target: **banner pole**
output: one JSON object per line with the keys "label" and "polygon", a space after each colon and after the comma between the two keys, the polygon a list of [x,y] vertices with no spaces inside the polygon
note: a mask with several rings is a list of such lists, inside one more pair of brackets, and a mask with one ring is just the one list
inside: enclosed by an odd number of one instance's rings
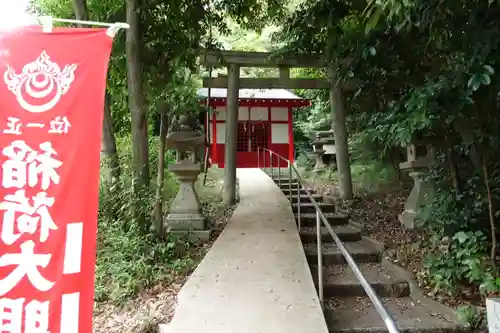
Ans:
{"label": "banner pole", "polygon": [[54,18],[50,16],[41,16],[37,18],[41,24],[43,28],[43,32],[50,33],[53,29],[53,22],[60,22],[87,25],[101,26],[108,27],[107,35],[113,38],[120,29],[129,29],[129,24],[122,22],[108,23],[93,21],[76,20],[72,19],[66,19]]}

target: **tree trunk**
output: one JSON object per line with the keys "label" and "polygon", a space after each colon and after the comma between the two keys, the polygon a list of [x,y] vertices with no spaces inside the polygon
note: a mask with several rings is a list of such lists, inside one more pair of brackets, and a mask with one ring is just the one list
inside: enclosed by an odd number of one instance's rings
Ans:
{"label": "tree trunk", "polygon": [[[101,161],[105,167],[105,182],[109,185],[117,181],[119,177],[119,166],[115,135],[114,134],[110,105],[110,96],[106,91],[103,119],[103,125],[101,143]],[[72,0],[72,4],[76,20],[89,20],[90,16],[89,14],[86,0]],[[82,23],[77,26],[83,27]],[[108,190],[111,186],[106,186]]]}
{"label": "tree trunk", "polygon": [[[89,16],[87,4],[86,0],[72,0],[73,9],[75,16],[76,20],[88,20]],[[80,23],[78,26],[82,27],[81,26]]]}
{"label": "tree trunk", "polygon": [[403,186],[403,176],[400,167],[399,169],[399,164],[402,162],[400,156],[400,151],[398,147],[391,147],[387,155],[389,162],[396,174],[397,179],[401,187]]}
{"label": "tree trunk", "polygon": [[330,98],[332,117],[332,128],[334,133],[336,152],[336,158],[339,182],[340,195],[342,199],[347,200],[353,199],[353,189],[349,154],[348,139],[348,135],[345,120],[345,112],[342,93],[336,82],[335,73],[334,69],[330,68],[329,73],[332,86],[330,89]]}
{"label": "tree trunk", "polygon": [[480,170],[482,167],[482,160],[481,155],[474,141],[473,130],[465,121],[461,120],[454,121],[454,130],[461,136],[462,140],[465,144],[470,146],[469,156],[472,163],[476,170]]}
{"label": "tree trunk", "polygon": [[154,211],[155,221],[155,231],[159,237],[163,234],[163,197],[164,177],[165,159],[167,128],[167,114],[166,110],[162,110],[161,115],[160,124],[159,145],[157,179],[157,183],[155,201],[155,207]]}
{"label": "tree trunk", "polygon": [[127,0],[127,21],[130,25],[126,35],[127,72],[128,76],[128,89],[129,107],[131,115],[133,156],[134,186],[134,192],[136,196],[136,204],[135,215],[142,227],[147,229],[145,212],[141,207],[141,199],[143,194],[149,187],[148,137],[147,120],[147,112],[144,104],[142,83],[141,81],[140,38],[140,16],[138,10],[138,0]]}
{"label": "tree trunk", "polygon": [[120,174],[120,169],[115,136],[114,132],[110,106],[110,97],[108,93],[106,93],[105,100],[105,106],[104,111],[102,135],[101,144],[101,162],[106,168],[106,172],[105,177],[107,184],[113,184],[117,182],[119,178]]}
{"label": "tree trunk", "polygon": [[457,166],[456,162],[455,153],[453,149],[454,148],[448,148],[447,151],[447,157],[449,165],[450,172],[452,180],[452,183],[453,187],[457,193],[461,193],[461,185]]}
{"label": "tree trunk", "polygon": [[492,242],[490,255],[492,264],[494,267],[496,264],[497,244],[495,220],[493,204],[492,193],[489,182],[488,172],[485,158],[484,157],[482,163],[484,178],[484,182],[487,190],[488,206],[489,217],[491,232]]}

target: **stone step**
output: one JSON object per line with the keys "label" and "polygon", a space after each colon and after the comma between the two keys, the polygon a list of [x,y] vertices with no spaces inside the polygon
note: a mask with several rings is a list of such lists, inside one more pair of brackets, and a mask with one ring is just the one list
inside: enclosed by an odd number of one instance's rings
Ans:
{"label": "stone step", "polygon": [[[362,240],[354,242],[344,242],[344,245],[355,261],[359,263],[380,262],[381,259],[382,249],[376,247],[374,242],[363,236]],[[344,257],[334,242],[330,243],[323,243],[323,265],[338,264],[342,264],[346,263]],[[305,243],[304,248],[307,260],[311,264],[317,263],[317,247],[316,243]]]}
{"label": "stone step", "polygon": [[[281,185],[280,190],[284,193],[286,192],[287,194],[290,193],[290,190],[288,186],[286,185]],[[292,188],[292,193],[296,195],[298,192],[298,190],[296,186],[295,186],[293,187]],[[301,193],[307,193],[307,191],[302,192],[302,188],[301,190]]]}
{"label": "stone step", "polygon": [[[410,287],[407,281],[393,270],[380,263],[364,263],[358,265],[363,275],[379,297],[406,297],[410,295]],[[365,297],[366,293],[353,271],[348,265],[327,265],[323,267],[324,285],[324,293],[325,297]],[[317,287],[317,265],[311,265],[311,273]]]}
{"label": "stone step", "polygon": [[[282,191],[285,196],[288,196],[290,192],[288,188],[281,188]],[[307,193],[314,193],[314,191],[309,191],[309,192],[304,189],[300,189],[300,191],[301,195],[305,195]],[[293,195],[297,195],[298,191],[297,188],[292,188],[291,194],[292,193]]]}
{"label": "stone step", "polygon": [[[300,209],[301,213],[316,213],[316,208],[314,204],[310,202],[306,202],[304,203],[300,203]],[[321,203],[317,203],[319,208],[320,208],[323,213],[334,213],[336,206],[332,204],[328,204],[320,202]],[[298,210],[298,204],[293,202],[292,207],[295,214]]]}
{"label": "stone step", "polygon": [[[290,174],[289,173],[289,169],[287,168],[285,169],[281,169],[280,173],[281,179],[288,179]],[[272,178],[273,180],[278,179],[278,169],[274,169],[271,179]],[[292,169],[291,179],[294,180],[297,178],[295,173]],[[269,174],[268,172],[269,176],[271,176],[270,172]]]}
{"label": "stone step", "polygon": [[[349,219],[348,215],[336,213],[323,213],[328,222],[332,225],[345,225],[349,223]],[[316,213],[304,213],[301,208],[301,215],[300,213],[301,221],[301,227],[309,227],[316,226]],[[295,211],[295,218],[297,219],[298,214]]]}
{"label": "stone step", "polygon": [[[410,298],[382,298],[382,302],[392,316],[401,332],[433,333],[437,332],[444,333],[467,332],[463,326],[459,324],[458,320],[451,310],[442,312],[442,306],[425,302],[420,302]],[[365,297],[337,297],[325,299],[325,316],[330,332],[353,333],[378,333],[387,332],[387,328],[369,298]]]}
{"label": "stone step", "polygon": [[[289,188],[290,184],[291,183],[287,180],[283,180],[282,178],[281,182],[275,181],[274,181],[276,185],[281,186],[281,188],[285,188],[283,189]],[[292,186],[292,188],[296,188],[299,186],[297,180],[292,180],[291,184]],[[306,184],[301,184],[301,187],[305,187],[308,188],[311,187]]]}
{"label": "stone step", "polygon": [[[272,179],[277,185],[280,181],[282,184],[286,184],[290,183],[290,179],[289,181],[288,177],[284,177],[283,174],[281,178],[279,178],[276,176],[275,175]],[[292,177],[291,183],[293,184],[297,184],[298,180],[293,178]]]}
{"label": "stone step", "polygon": [[[300,197],[300,202],[305,203],[311,202],[310,201],[309,196],[305,194],[301,194]],[[311,195],[315,201],[320,202],[323,200],[323,196],[318,194],[311,194]],[[293,203],[297,203],[299,198],[298,197],[296,193],[292,196],[292,201]]]}
{"label": "stone step", "polygon": [[[287,184],[280,184],[282,185],[276,184],[283,192],[286,191],[289,193],[290,191],[289,185]],[[298,190],[297,185],[298,184],[292,184],[292,193],[297,193]]]}
{"label": "stone step", "polygon": [[[337,226],[332,226],[333,230],[342,241],[358,241],[362,239],[360,230],[351,226],[347,225],[335,225]],[[309,243],[316,242],[317,238],[316,227],[310,226],[312,227],[302,227],[299,233],[303,243]],[[327,227],[321,227],[321,237],[324,242],[332,242],[332,237],[326,228]]]}

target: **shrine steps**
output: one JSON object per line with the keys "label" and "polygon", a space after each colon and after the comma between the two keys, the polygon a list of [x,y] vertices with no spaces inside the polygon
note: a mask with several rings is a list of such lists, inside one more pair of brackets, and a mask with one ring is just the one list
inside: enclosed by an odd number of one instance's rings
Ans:
{"label": "shrine steps", "polygon": [[[336,212],[334,205],[325,203],[318,194],[313,194],[315,199],[320,205],[327,220],[357,264],[365,277],[382,301],[401,332],[414,332],[418,333],[437,332],[446,333],[467,332],[464,326],[460,325],[453,310],[425,297],[414,283],[410,274],[403,269],[382,258],[384,249],[384,245],[362,235],[361,226],[350,221],[347,215]],[[370,333],[387,332],[387,328],[356,277],[325,227],[321,226],[321,231],[324,285],[323,290],[325,298],[323,312],[330,332],[355,333]],[[292,206],[297,222],[300,226],[300,236],[315,285],[318,290],[316,214],[310,201],[303,199],[308,191],[302,190],[300,200],[292,198]],[[290,183],[281,181],[281,186],[274,180],[288,198],[290,191]],[[297,180],[292,180],[292,195],[297,196]],[[298,220],[298,206],[296,202],[300,202],[300,223]]]}
{"label": "shrine steps", "polygon": [[[298,199],[300,199],[300,202],[303,203],[309,203],[310,201],[309,196],[305,194],[301,194],[299,198],[297,196],[295,191],[295,195],[293,195],[292,199],[292,203],[294,203],[294,204],[298,202]],[[312,194],[313,199],[317,201],[322,200],[322,195]]]}

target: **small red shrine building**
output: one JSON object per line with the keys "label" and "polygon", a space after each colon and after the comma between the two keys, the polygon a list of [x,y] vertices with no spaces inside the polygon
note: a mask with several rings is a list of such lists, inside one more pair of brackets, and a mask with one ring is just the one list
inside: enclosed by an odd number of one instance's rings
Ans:
{"label": "small red shrine building", "polygon": [[[258,148],[267,148],[294,162],[294,146],[292,124],[292,109],[296,107],[310,106],[311,102],[283,89],[239,89],[239,98],[237,144],[237,155],[236,168],[258,168]],[[213,87],[210,91],[210,105],[214,111],[211,116],[207,115],[205,119],[205,131],[210,148],[209,155],[212,164],[223,168],[224,164],[226,133],[226,117],[227,89]],[[208,88],[198,89],[198,94],[205,106],[208,96]],[[272,161],[274,166],[279,166],[276,158]],[[285,161],[281,161],[280,167],[286,167]]]}

